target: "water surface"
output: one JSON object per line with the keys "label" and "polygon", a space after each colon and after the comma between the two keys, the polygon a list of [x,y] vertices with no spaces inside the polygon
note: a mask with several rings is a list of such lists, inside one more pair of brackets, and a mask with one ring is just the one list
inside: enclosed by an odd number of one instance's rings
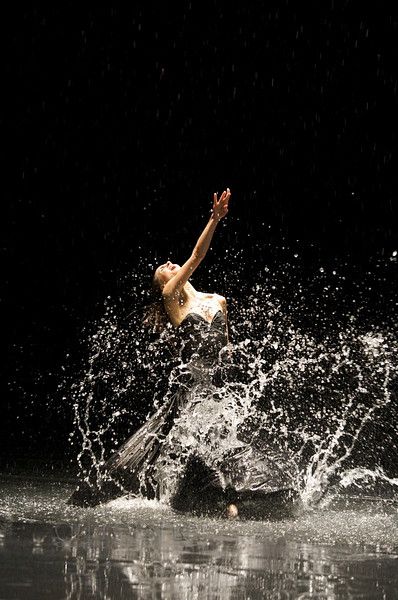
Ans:
{"label": "water surface", "polygon": [[294,518],[271,522],[214,520],[176,514],[170,508],[155,501],[122,498],[95,509],[84,509],[68,506],[65,501],[75,485],[43,478],[32,479],[3,477],[0,484],[0,598],[52,598],[83,599],[87,598],[232,599],[331,599],[366,598],[389,600],[398,598],[398,527],[397,508],[394,502],[373,498],[339,497],[326,508],[306,511]]}

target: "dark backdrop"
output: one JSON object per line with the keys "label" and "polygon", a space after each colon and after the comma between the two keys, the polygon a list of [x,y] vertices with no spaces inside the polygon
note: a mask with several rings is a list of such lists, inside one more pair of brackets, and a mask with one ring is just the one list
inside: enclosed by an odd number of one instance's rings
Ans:
{"label": "dark backdrop", "polygon": [[[237,7],[215,1],[178,4],[137,2],[132,9],[84,9],[72,3],[50,9],[33,9],[15,14],[4,24],[6,41],[4,90],[7,103],[2,119],[7,184],[3,189],[7,200],[3,252],[6,262],[2,299],[7,357],[4,367],[2,456],[49,454],[59,457],[65,452],[70,421],[69,408],[53,411],[66,354],[77,363],[85,352],[78,346],[82,327],[100,316],[105,297],[123,285],[123,277],[148,257],[181,261],[187,256],[209,212],[212,193],[229,186],[233,193],[228,221],[216,241],[208,263],[223,260],[228,274],[227,248],[245,248],[245,285],[254,280],[263,260],[273,269],[273,249],[298,248],[306,266],[340,257],[347,264],[367,266],[368,258],[389,256],[396,247],[397,140],[397,20],[387,15],[351,16],[350,2],[329,3],[300,15],[292,2],[246,2]],[[251,247],[263,243],[270,253],[252,260]],[[150,275],[142,272],[142,286],[146,288]],[[384,282],[390,298],[392,282]]]}

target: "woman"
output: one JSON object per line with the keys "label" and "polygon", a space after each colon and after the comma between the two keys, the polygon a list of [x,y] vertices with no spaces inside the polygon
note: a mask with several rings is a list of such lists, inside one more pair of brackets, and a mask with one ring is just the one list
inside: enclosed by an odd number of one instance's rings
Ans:
{"label": "woman", "polygon": [[[207,464],[187,448],[182,449],[179,445],[178,417],[189,401],[197,402],[204,397],[211,397],[219,384],[222,350],[228,344],[226,300],[221,295],[198,292],[188,280],[206,255],[218,222],[227,215],[231,193],[228,187],[219,198],[214,193],[212,214],[187,261],[181,266],[168,261],[157,268],[152,283],[162,296],[156,310],[150,312],[147,322],[159,329],[164,315],[170,321],[180,341],[180,362],[172,372],[167,393],[161,406],[133,436],[126,441],[104,466],[100,482],[93,484],[82,483],[70,498],[70,503],[92,506],[130,492],[134,494],[143,493],[147,498],[161,497],[164,485],[168,483],[175,458],[182,468],[170,504],[177,510],[233,518],[239,515],[244,518],[267,518],[271,516],[286,516],[298,495],[292,490],[280,461],[273,460],[268,453],[264,456],[242,442],[242,447],[234,447],[225,459],[225,465],[218,469]],[[257,470],[249,467],[254,464],[260,465]]]}
{"label": "woman", "polygon": [[226,318],[226,299],[216,294],[207,294],[199,292],[189,283],[189,278],[199,265],[206,255],[218,223],[228,212],[228,206],[231,194],[230,189],[226,189],[218,200],[216,192],[214,196],[212,213],[209,221],[199,238],[191,255],[182,267],[169,261],[161,265],[156,269],[154,277],[154,287],[161,291],[165,310],[170,321],[174,327],[178,328],[186,317],[193,313],[210,322],[220,309]]}
{"label": "woman", "polygon": [[227,214],[231,193],[228,187],[219,198],[214,192],[212,213],[189,258],[182,266],[167,261],[156,269],[153,280],[153,285],[161,295],[161,305],[148,320],[158,327],[161,320],[159,313],[162,310],[179,335],[181,344],[180,351],[180,363],[172,378],[172,383],[162,405],[134,435],[126,441],[116,453],[111,457],[102,470],[101,481],[90,484],[82,482],[68,501],[73,504],[92,506],[118,496],[127,491],[134,493],[144,493],[148,498],[159,497],[159,479],[154,474],[156,470],[156,461],[162,449],[163,444],[181,410],[186,404],[189,393],[196,385],[204,385],[211,382],[220,351],[228,343],[227,326],[227,314],[225,298],[219,295],[199,292],[189,283],[189,278],[205,257],[218,224]]}

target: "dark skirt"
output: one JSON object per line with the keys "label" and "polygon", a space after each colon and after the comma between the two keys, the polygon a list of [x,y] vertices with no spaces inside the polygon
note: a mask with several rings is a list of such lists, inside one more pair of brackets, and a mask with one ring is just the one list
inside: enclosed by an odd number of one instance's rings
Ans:
{"label": "dark skirt", "polygon": [[[89,483],[83,480],[68,500],[70,504],[82,506],[94,506],[125,494],[142,495],[150,499],[160,496],[157,466],[164,446],[167,454],[170,450],[165,443],[181,411],[187,404],[190,398],[195,398],[195,391],[199,391],[199,396],[209,393],[221,385],[225,375],[225,363],[218,360],[220,351],[226,342],[224,317],[220,310],[210,325],[194,314],[189,315],[179,329],[181,337],[185,342],[182,353],[184,367],[174,369],[171,386],[166,394],[162,405],[109,459],[101,469],[96,481]],[[270,515],[270,507],[284,511],[284,507],[297,498],[280,466],[285,461],[280,458],[274,460],[271,453],[254,455],[255,450],[242,443],[242,449],[236,448],[225,459],[225,464],[206,465],[199,456],[186,457],[184,470],[170,503],[175,509],[199,514],[224,515],[227,504],[233,503],[237,505],[241,516],[252,518],[265,518]],[[251,471],[249,463],[254,467]]]}
{"label": "dark skirt", "polygon": [[149,499],[158,498],[158,486],[156,481],[153,477],[153,468],[160,453],[162,446],[182,408],[186,405],[189,391],[193,387],[195,380],[195,373],[185,369],[177,376],[171,389],[165,398],[162,406],[114,453],[100,470],[96,480],[89,483],[83,480],[69,498],[68,503],[80,506],[93,506],[116,498],[124,494],[142,495]]}

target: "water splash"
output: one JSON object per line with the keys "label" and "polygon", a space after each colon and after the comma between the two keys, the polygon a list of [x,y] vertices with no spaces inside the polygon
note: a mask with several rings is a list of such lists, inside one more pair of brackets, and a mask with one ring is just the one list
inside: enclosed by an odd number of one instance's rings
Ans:
{"label": "water splash", "polygon": [[[164,444],[155,472],[164,502],[169,501],[189,455],[195,453],[220,473],[225,483],[237,488],[272,490],[281,487],[293,487],[298,490],[305,505],[310,506],[327,501],[340,490],[354,487],[364,489],[377,480],[379,493],[383,484],[395,490],[398,480],[386,474],[396,454],[395,435],[396,392],[398,368],[398,343],[395,329],[392,325],[358,318],[363,306],[357,307],[357,312],[322,311],[322,296],[318,295],[312,322],[303,326],[302,314],[309,314],[303,285],[297,285],[295,294],[291,294],[288,311],[277,285],[266,269],[268,285],[257,285],[241,299],[238,310],[232,306],[233,322],[231,333],[234,344],[219,357],[223,365],[221,385],[193,386],[189,393],[187,403]],[[85,376],[73,386],[74,428],[70,440],[79,448],[77,457],[81,475],[87,482],[98,480],[105,460],[145,419],[144,406],[151,413],[162,401],[171,381],[182,366],[175,354],[171,328],[155,339],[142,327],[139,319],[124,324],[120,303],[108,297],[104,315],[88,342],[90,353]],[[327,298],[333,285],[325,282],[325,273],[322,267],[316,282],[323,287]],[[332,271],[332,281],[336,291],[336,271]]]}

